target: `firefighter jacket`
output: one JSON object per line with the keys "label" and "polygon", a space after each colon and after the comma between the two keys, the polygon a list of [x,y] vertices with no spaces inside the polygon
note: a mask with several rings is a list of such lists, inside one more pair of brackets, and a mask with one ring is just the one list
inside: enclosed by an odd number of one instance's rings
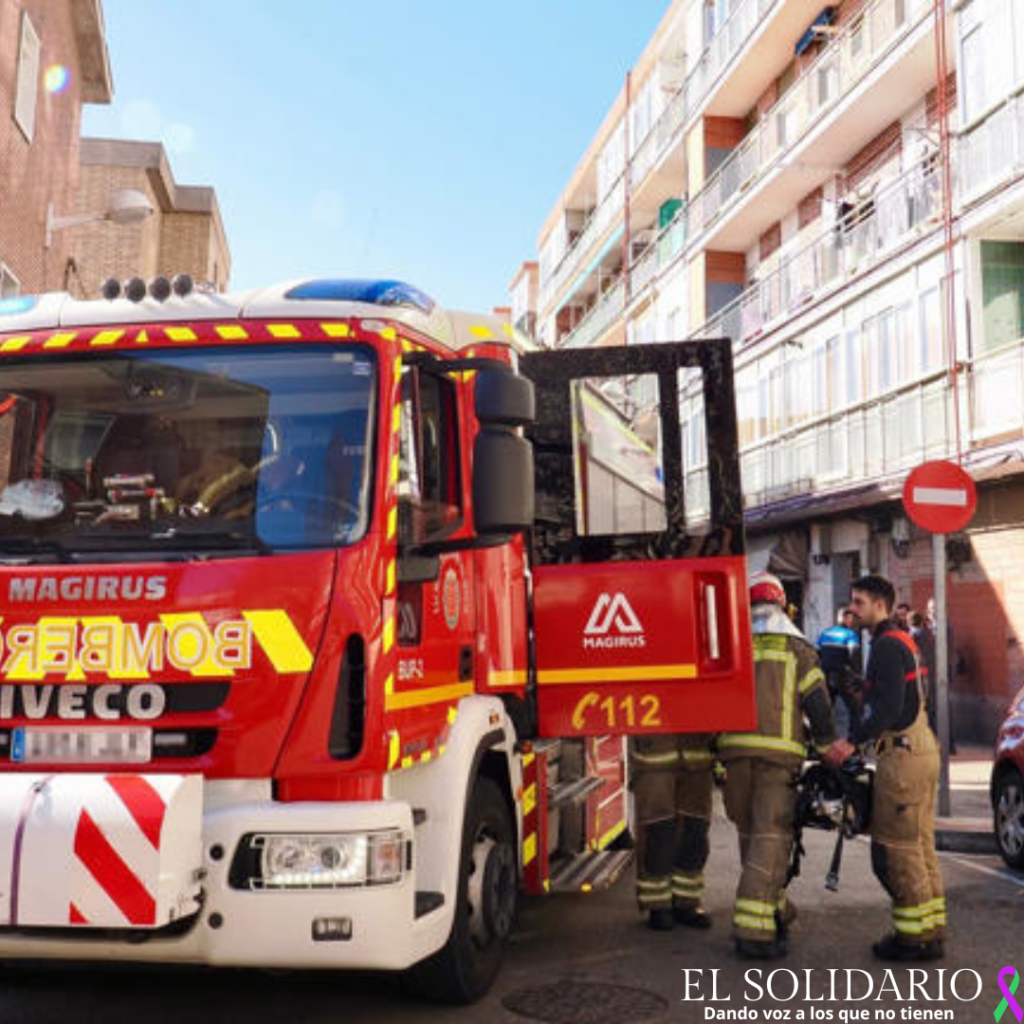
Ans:
{"label": "firefighter jacket", "polygon": [[874,629],[869,660],[863,684],[864,717],[856,732],[857,742],[877,740],[886,732],[898,733],[911,727],[917,718],[923,690],[922,668],[917,647],[911,636],[900,629],[891,620],[884,620]]}
{"label": "firefighter jacket", "polygon": [[820,753],[828,748],[836,738],[836,728],[826,683],[814,648],[776,605],[758,605],[753,608],[755,681],[757,720],[756,731],[745,733],[726,733],[719,736],[717,746],[722,761],[744,756],[754,756],[789,765],[798,765],[806,756],[805,717],[809,723],[811,736]]}

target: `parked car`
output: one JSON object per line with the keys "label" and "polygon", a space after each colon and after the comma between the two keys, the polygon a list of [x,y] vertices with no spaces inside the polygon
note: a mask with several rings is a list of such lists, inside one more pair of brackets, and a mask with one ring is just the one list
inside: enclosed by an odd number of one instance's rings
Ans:
{"label": "parked car", "polygon": [[990,789],[993,810],[995,838],[1001,855],[1011,868],[1024,871],[1024,688],[1013,699],[998,733]]}

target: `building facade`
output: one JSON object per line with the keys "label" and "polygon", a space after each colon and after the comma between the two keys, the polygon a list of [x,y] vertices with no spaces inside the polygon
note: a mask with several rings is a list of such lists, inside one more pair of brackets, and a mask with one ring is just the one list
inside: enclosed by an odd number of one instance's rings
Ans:
{"label": "building facade", "polygon": [[[923,609],[932,588],[931,540],[907,522],[898,500],[904,478],[921,461],[961,456],[979,485],[979,513],[965,535],[949,538],[954,733],[989,739],[1004,708],[1024,682],[1024,274],[1024,4],[1002,0],[840,0],[674,0],[539,234],[536,334],[545,345],[569,348],[725,336],[733,341],[751,566],[777,570],[802,610],[805,629],[812,636],[831,622],[857,574],[873,569],[891,575],[908,602]],[[683,402],[688,510],[695,520],[706,514],[707,455],[696,381]],[[639,425],[651,396],[635,381],[627,401]]]}
{"label": "building facade", "polygon": [[64,215],[73,209],[77,198],[81,109],[84,103],[110,103],[112,86],[100,0],[0,0],[0,297],[65,288],[69,271],[70,242],[65,233],[55,233],[47,246],[47,214]]}
{"label": "building facade", "polygon": [[136,275],[148,280],[157,275],[190,274],[197,284],[224,292],[230,280],[231,255],[214,188],[176,184],[164,147],[160,143],[86,138],[81,140],[81,164],[76,210],[106,210],[112,193],[120,189],[134,189],[146,194],[155,213],[138,224],[120,225],[104,222],[79,226],[70,232],[76,291],[91,298],[99,295],[102,282],[111,277],[123,280]]}

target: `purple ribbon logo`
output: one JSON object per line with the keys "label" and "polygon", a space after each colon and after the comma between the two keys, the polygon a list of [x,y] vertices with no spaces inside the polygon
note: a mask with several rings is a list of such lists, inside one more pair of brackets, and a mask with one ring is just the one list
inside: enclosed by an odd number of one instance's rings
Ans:
{"label": "purple ribbon logo", "polygon": [[[994,1012],[995,1022],[999,1022],[1007,1008],[1011,1009],[1019,1024],[1024,1020],[1024,1011],[1013,996],[1020,984],[1020,975],[1013,966],[1006,966],[999,971],[998,982],[1003,998]],[[1011,978],[1012,980],[1008,987],[1003,978]]]}

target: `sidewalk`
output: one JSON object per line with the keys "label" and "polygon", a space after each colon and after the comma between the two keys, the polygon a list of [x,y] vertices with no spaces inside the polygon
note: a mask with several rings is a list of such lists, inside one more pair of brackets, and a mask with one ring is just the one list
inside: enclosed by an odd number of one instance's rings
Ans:
{"label": "sidewalk", "polygon": [[954,852],[991,854],[997,852],[993,830],[992,811],[989,795],[989,786],[992,763],[992,749],[987,747],[958,744],[957,751],[950,761],[951,816],[947,818],[938,817],[936,821],[936,844],[938,849]]}

